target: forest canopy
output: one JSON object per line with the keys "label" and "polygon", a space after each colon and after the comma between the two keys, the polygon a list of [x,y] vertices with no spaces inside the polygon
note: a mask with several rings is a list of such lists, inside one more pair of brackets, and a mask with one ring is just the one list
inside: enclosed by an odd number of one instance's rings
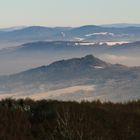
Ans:
{"label": "forest canopy", "polygon": [[113,103],[109,102],[103,103],[99,101],[88,102],[84,101],[80,103],[76,102],[49,101],[45,100],[35,101],[28,99],[23,100],[23,99],[16,100],[12,99],[5,99],[0,101],[0,140],[136,140],[140,139],[140,101],[136,101],[124,103]]}

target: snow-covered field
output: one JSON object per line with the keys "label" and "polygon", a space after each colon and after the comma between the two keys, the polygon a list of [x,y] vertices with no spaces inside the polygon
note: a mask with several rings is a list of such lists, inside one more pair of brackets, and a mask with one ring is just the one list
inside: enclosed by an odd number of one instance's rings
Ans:
{"label": "snow-covered field", "polygon": [[107,44],[108,46],[121,45],[129,43],[130,42],[124,41],[120,41],[116,42],[78,42],[74,44],[77,46],[79,45],[84,46],[96,45],[100,45]]}
{"label": "snow-covered field", "polygon": [[104,32],[98,32],[100,33],[95,33],[84,35],[87,37],[98,35],[107,35],[114,36],[115,34],[114,33]]}
{"label": "snow-covered field", "polygon": [[100,42],[99,45],[107,44],[108,46],[121,45],[129,43],[130,42],[124,41],[120,41],[118,42]]}

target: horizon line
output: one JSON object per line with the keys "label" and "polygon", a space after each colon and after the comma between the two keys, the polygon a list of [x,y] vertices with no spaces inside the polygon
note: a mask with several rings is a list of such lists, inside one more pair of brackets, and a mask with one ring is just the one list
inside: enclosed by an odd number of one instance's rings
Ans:
{"label": "horizon line", "polygon": [[20,27],[18,28],[23,27],[35,27],[33,26],[38,27],[36,26],[41,27],[48,27],[53,28],[62,27],[66,27],[73,28],[85,26],[99,26],[114,25],[122,25],[120,24],[124,25],[128,25],[126,24],[130,25],[128,24],[140,25],[140,23],[129,23],[125,22],[127,23],[112,23],[98,24],[84,24],[72,26],[66,25],[62,26],[64,25],[51,25],[53,26],[47,25],[40,25],[42,24],[38,25],[40,24],[36,25],[32,24],[33,25],[16,25],[6,26],[4,27],[0,26],[0,30],[1,29],[13,28],[18,27],[16,28]]}

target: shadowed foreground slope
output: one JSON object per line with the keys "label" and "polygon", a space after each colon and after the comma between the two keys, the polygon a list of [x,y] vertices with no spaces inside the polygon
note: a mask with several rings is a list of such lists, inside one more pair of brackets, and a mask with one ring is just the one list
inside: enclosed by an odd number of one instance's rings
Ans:
{"label": "shadowed foreground slope", "polygon": [[68,102],[48,101],[44,100],[40,101],[34,101],[29,99],[23,100],[16,100],[7,99],[0,102],[0,140],[140,140],[140,101],[135,102],[131,102],[123,104],[119,103],[115,104],[111,103],[102,103],[99,101],[91,102],[83,102],[79,103],[75,102]]}

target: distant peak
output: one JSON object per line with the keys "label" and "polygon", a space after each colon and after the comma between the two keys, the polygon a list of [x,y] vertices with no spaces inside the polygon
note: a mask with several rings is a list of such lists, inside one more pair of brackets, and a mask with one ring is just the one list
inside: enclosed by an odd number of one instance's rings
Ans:
{"label": "distant peak", "polygon": [[94,59],[96,58],[92,55],[88,55],[83,58],[87,59]]}
{"label": "distant peak", "polygon": [[95,61],[102,61],[103,63],[103,61],[96,57],[92,55],[87,55],[84,57],[82,58],[87,61],[92,61],[90,62]]}
{"label": "distant peak", "polygon": [[106,66],[110,65],[110,64],[104,61],[103,61],[96,57],[92,55],[88,55],[82,58],[83,62],[89,65],[96,66]]}

